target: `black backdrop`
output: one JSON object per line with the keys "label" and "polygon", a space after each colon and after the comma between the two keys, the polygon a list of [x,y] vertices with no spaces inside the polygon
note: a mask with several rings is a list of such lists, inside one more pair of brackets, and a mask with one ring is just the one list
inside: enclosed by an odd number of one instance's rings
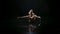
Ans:
{"label": "black backdrop", "polygon": [[[2,27],[1,32],[9,34],[10,33],[11,33],[15,34],[13,33],[17,34],[19,32],[17,32],[15,27],[16,25],[15,20],[16,22],[16,17],[26,15],[29,10],[32,9],[33,9],[36,14],[42,17],[42,20],[43,18],[46,24],[43,24],[42,26],[42,30],[41,28],[42,33],[46,33],[49,34],[56,32],[55,29],[56,25],[54,23],[55,18],[54,14],[53,5],[51,4],[53,4],[51,0],[4,0],[4,7],[3,5],[4,9],[2,10],[4,10],[1,24],[1,29]],[[45,29],[44,30],[44,28],[45,28]],[[21,29],[21,31],[22,31],[22,30]],[[55,32],[53,32],[53,31],[54,31]]]}

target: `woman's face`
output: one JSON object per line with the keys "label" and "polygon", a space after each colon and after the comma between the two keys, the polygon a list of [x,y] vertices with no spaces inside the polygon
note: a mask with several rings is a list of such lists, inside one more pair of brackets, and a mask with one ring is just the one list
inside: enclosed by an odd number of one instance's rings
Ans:
{"label": "woman's face", "polygon": [[29,16],[32,17],[33,13],[31,12],[30,11]]}

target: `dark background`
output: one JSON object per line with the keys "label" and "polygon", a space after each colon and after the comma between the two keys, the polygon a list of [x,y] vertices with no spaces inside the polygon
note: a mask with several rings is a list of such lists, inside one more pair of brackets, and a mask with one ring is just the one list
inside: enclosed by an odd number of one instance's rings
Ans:
{"label": "dark background", "polygon": [[[54,9],[53,4],[51,0],[4,0],[4,4],[3,8],[4,6],[3,10],[4,10],[2,17],[3,15],[1,25],[1,32],[6,33],[7,34],[11,33],[9,34],[15,34],[13,33],[18,34],[20,32],[16,31],[16,26],[15,28],[16,24],[16,17],[21,16],[23,16],[27,14],[30,9],[33,9],[35,14],[39,15],[40,16],[41,16],[44,21],[44,24],[42,24],[41,29],[38,30],[41,31],[42,34],[44,33],[49,34],[57,32],[56,29],[57,31],[56,27],[57,27],[54,21],[55,21],[55,17],[56,19],[55,14],[53,9],[53,7]],[[21,29],[20,33],[22,31]],[[7,32],[8,32],[9,33],[7,33]]]}

